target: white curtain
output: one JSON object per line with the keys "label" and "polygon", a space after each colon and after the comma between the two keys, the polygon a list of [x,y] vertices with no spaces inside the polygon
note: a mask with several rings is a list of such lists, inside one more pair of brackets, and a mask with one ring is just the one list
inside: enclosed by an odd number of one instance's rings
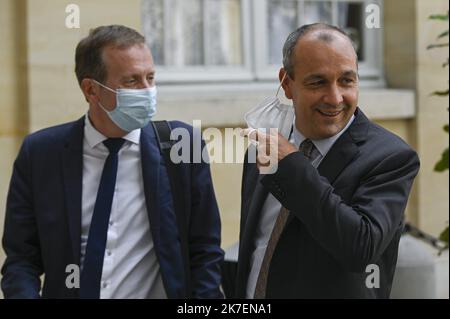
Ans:
{"label": "white curtain", "polygon": [[298,27],[297,6],[297,1],[295,0],[290,1],[278,0],[270,0],[268,3],[267,13],[268,23],[268,58],[269,64],[281,65],[282,61],[282,47],[288,35]]}
{"label": "white curtain", "polygon": [[[143,14],[144,32],[155,59],[156,64],[174,67],[211,65],[235,65],[242,64],[241,19],[240,0],[144,0],[142,8]],[[164,8],[170,9],[164,13]]]}

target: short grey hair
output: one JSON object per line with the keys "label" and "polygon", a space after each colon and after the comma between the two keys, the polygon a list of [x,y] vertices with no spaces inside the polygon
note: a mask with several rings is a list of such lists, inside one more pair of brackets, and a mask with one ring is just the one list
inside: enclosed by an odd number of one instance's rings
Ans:
{"label": "short grey hair", "polygon": [[[326,42],[331,42],[333,38],[329,31],[337,32],[345,36],[350,42],[354,49],[353,41],[346,32],[339,28],[335,26],[324,23],[315,23],[311,24],[307,24],[300,27],[291,33],[287,38],[284,44],[283,49],[283,66],[287,73],[292,80],[294,77],[294,59],[293,55],[294,49],[299,40],[304,36],[309,33],[313,31],[325,31],[319,34],[318,38]],[[355,51],[355,56],[357,57],[356,49]]]}

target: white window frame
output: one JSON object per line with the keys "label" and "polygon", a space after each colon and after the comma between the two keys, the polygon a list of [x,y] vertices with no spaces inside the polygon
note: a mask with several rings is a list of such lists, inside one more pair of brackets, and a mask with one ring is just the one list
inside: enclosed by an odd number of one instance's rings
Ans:
{"label": "white window frame", "polygon": [[[156,65],[157,73],[157,79],[158,83],[171,83],[171,84],[191,82],[216,82],[239,81],[251,81],[254,77],[251,62],[250,36],[251,22],[247,17],[251,15],[250,8],[250,0],[241,0],[241,26],[242,30],[241,41],[241,49],[242,65],[210,66],[206,65],[202,66],[191,66],[173,67],[165,65]],[[170,22],[169,16],[171,11],[167,1],[163,0],[164,28],[167,29],[166,25]],[[164,53],[168,50],[166,38],[164,46]],[[205,35],[208,31],[204,24],[203,31]],[[142,23],[145,23],[145,14],[143,12]],[[207,5],[208,1],[203,1],[203,6]],[[203,49],[208,50],[207,45]],[[202,11],[207,13],[207,10]]]}
{"label": "white window frame", "polygon": [[[365,59],[359,63],[359,72],[360,80],[364,86],[368,86],[379,87],[384,86],[384,78],[382,61],[383,49],[382,33],[381,29],[369,29],[365,27],[362,37],[364,40],[364,55]],[[272,80],[278,78],[278,71],[282,65],[282,61],[277,65],[270,65],[267,61],[267,55],[268,49],[266,36],[254,36],[254,47],[259,49],[254,51],[255,73],[257,80]],[[254,34],[256,34],[256,30],[267,30],[267,0],[253,0],[254,24]],[[355,3],[362,3],[365,8],[369,4],[377,4],[380,8],[380,23],[383,23],[382,8],[382,0],[318,0],[318,2],[325,1],[330,1],[332,4],[332,9],[333,18],[332,24],[336,25],[338,20],[337,13],[337,6],[338,2]],[[303,1],[298,1],[298,25],[302,24]],[[362,20],[365,21],[365,16]]]}
{"label": "white window frame", "polygon": [[[173,67],[165,65],[157,65],[157,81],[161,84],[215,83],[240,82],[272,82],[278,80],[278,72],[282,64],[281,60],[277,66],[268,64],[268,51],[266,31],[267,27],[267,0],[241,0],[241,26],[242,30],[241,45],[243,63],[239,65],[217,66],[193,66]],[[369,4],[377,4],[380,8],[381,29],[373,29],[363,28],[364,50],[364,60],[359,63],[360,86],[365,87],[384,87],[383,52],[382,26],[384,21],[383,12],[383,0],[315,0],[319,1],[331,1],[333,8],[333,24],[337,24],[337,2],[356,3],[363,3],[365,8]],[[170,12],[167,2],[163,0],[164,6],[164,23],[170,23],[166,17]],[[299,26],[302,22],[303,1],[298,1],[299,19]],[[145,23],[145,14],[143,12],[142,23]],[[367,16],[362,16],[364,22]],[[207,32],[206,27],[202,32]]]}

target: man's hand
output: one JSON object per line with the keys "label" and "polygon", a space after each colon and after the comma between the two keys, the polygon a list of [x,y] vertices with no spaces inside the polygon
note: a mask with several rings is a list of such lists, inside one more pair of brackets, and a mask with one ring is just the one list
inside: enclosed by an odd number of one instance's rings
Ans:
{"label": "man's hand", "polygon": [[259,169],[261,174],[270,174],[275,172],[277,168],[278,162],[291,153],[298,151],[298,149],[274,129],[272,129],[265,133],[256,129],[247,128],[247,129],[242,130],[241,135],[249,138],[251,142],[257,146],[257,166]]}

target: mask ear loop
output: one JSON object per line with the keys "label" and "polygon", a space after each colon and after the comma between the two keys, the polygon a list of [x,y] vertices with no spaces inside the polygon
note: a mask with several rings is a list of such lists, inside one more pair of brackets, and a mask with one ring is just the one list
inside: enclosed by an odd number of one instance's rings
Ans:
{"label": "mask ear loop", "polygon": [[[276,93],[276,97],[277,99],[280,90],[285,79],[286,77],[287,73],[286,71],[281,81],[277,91]],[[291,132],[290,132],[289,137],[290,139],[293,130],[292,129],[291,127]]]}
{"label": "mask ear loop", "polygon": [[94,82],[106,89],[112,92],[117,94],[117,91],[110,88],[99,82],[94,79],[92,79]]}
{"label": "mask ear loop", "polygon": [[279,92],[286,77],[287,73],[286,71],[281,81],[277,91],[276,93],[276,97],[278,97]]}
{"label": "mask ear loop", "polygon": [[[114,90],[106,86],[99,82],[94,79],[92,79],[95,83],[112,92],[116,94],[118,93]],[[108,114],[112,111],[108,111],[99,101],[98,104],[103,110],[104,111]]]}

